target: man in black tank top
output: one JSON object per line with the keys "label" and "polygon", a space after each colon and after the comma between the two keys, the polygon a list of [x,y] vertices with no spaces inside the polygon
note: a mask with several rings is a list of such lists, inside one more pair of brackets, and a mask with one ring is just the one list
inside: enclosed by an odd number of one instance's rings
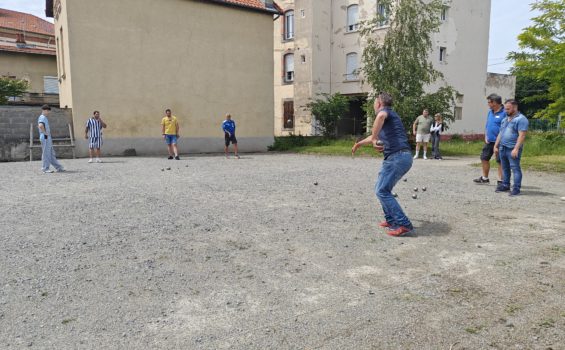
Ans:
{"label": "man in black tank top", "polygon": [[352,149],[352,155],[363,145],[372,144],[377,151],[384,153],[384,158],[375,187],[375,192],[381,204],[386,219],[378,225],[387,229],[390,236],[401,236],[409,233],[414,229],[412,224],[393,195],[392,190],[398,181],[410,170],[413,160],[405,129],[398,114],[392,110],[392,98],[386,91],[378,94],[374,105],[376,116],[372,129],[372,134],[355,144]]}

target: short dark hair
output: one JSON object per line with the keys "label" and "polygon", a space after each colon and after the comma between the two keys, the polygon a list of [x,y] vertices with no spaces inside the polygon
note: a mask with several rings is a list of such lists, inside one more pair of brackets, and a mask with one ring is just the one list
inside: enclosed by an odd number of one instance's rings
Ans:
{"label": "short dark hair", "polygon": [[488,101],[497,103],[498,104],[502,104],[502,98],[498,94],[492,93],[487,98]]}
{"label": "short dark hair", "polygon": [[99,111],[95,110],[93,113],[94,116],[96,113],[101,113]]}
{"label": "short dark hair", "polygon": [[165,112],[171,112],[171,109],[166,109]]}
{"label": "short dark hair", "polygon": [[515,106],[518,106],[518,102],[514,99],[507,99],[505,102],[505,104],[509,103]]}
{"label": "short dark hair", "polygon": [[51,108],[48,104],[44,104],[42,107],[42,110],[51,110]]}
{"label": "short dark hair", "polygon": [[393,99],[391,95],[389,93],[385,92],[379,92],[377,96],[377,97],[381,102],[384,106],[388,106],[389,107],[393,105]]}

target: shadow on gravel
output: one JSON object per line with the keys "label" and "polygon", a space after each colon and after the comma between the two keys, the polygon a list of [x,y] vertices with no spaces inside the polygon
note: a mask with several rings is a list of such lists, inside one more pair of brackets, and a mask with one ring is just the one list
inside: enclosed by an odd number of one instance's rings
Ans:
{"label": "shadow on gravel", "polygon": [[430,236],[443,236],[447,235],[451,233],[451,227],[448,223],[442,222],[421,221],[423,220],[419,221],[420,224],[415,226],[414,233],[407,237]]}
{"label": "shadow on gravel", "polygon": [[521,189],[534,189],[538,190],[541,188],[534,186],[521,186]]}
{"label": "shadow on gravel", "polygon": [[533,196],[539,196],[543,197],[554,196],[558,196],[554,193],[547,192],[541,191],[522,191],[521,193],[522,195]]}

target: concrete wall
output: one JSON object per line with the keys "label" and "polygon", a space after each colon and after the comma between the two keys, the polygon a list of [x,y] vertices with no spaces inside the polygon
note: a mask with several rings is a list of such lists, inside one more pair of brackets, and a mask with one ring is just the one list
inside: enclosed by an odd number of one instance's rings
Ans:
{"label": "concrete wall", "polygon": [[495,93],[501,96],[503,101],[515,98],[516,86],[516,77],[511,75],[494,73],[488,73],[487,76],[485,90],[484,94],[487,96],[493,93]]}
{"label": "concrete wall", "polygon": [[30,87],[27,92],[36,93],[44,93],[44,76],[57,76],[57,65],[55,56],[0,51],[0,76],[14,76],[18,79],[24,79],[30,82]]}
{"label": "concrete wall", "polygon": [[[38,138],[38,132],[36,127],[37,119],[41,113],[41,108],[36,106],[0,106],[0,161],[11,161],[29,159],[29,150],[28,152],[30,123],[34,125],[34,137]],[[49,116],[50,127],[53,138],[65,138],[69,136],[68,124],[71,123],[71,111],[53,108]],[[68,157],[72,155],[72,151],[58,148],[56,153],[62,157]],[[34,159],[40,159],[40,150],[34,150]]]}
{"label": "concrete wall", "polygon": [[[56,22],[56,35],[59,39],[62,26],[65,51],[65,76],[61,84],[61,106],[72,106],[75,130],[78,134],[94,110],[99,110],[108,127],[105,131],[104,154],[120,154],[127,148],[135,148],[139,154],[163,154],[165,149],[161,134],[160,122],[166,108],[171,108],[179,120],[181,127],[180,152],[214,152],[223,150],[223,135],[220,126],[226,112],[230,112],[238,125],[237,133],[241,151],[266,151],[273,140],[273,19],[272,15],[194,0],[127,0],[115,1],[61,0],[63,10]],[[82,140],[78,147],[82,155],[86,153],[86,144]]]}

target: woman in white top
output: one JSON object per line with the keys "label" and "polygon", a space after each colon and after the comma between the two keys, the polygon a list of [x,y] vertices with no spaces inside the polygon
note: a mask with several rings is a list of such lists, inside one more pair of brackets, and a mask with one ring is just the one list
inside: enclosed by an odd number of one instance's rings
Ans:
{"label": "woman in white top", "polygon": [[444,129],[443,126],[443,122],[441,114],[437,113],[434,117],[434,121],[430,129],[432,148],[432,152],[433,158],[438,160],[442,160],[439,148],[441,133]]}

